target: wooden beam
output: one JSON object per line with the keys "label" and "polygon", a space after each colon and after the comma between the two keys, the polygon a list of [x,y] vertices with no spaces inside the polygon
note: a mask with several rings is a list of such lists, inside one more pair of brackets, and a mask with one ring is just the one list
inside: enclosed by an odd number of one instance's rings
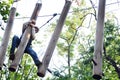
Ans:
{"label": "wooden beam", "polygon": [[96,32],[95,44],[94,49],[94,56],[93,60],[94,60],[96,64],[93,64],[93,78],[99,80],[102,78],[102,59],[103,45],[104,30],[104,22],[105,10],[105,6],[106,0],[99,0],[98,15],[97,23]]}
{"label": "wooden beam", "polygon": [[4,61],[6,52],[9,40],[9,39],[13,25],[14,19],[16,12],[16,8],[14,7],[12,7],[10,11],[10,12],[7,24],[4,34],[2,40],[0,48],[0,69],[1,71]]}
{"label": "wooden beam", "polygon": [[[9,70],[13,72],[16,71],[17,68],[24,53],[24,51],[30,38],[31,33],[30,35],[31,29],[31,27],[28,27],[25,31],[21,40],[20,45],[19,45],[17,50],[15,54],[15,58],[11,64],[9,68]],[[32,19],[36,20],[39,12],[41,8],[42,4],[40,3],[36,3],[36,5],[31,18],[30,20],[34,20]]]}
{"label": "wooden beam", "polygon": [[37,75],[41,77],[44,77],[45,75],[45,73],[47,69],[52,56],[54,50],[59,37],[63,27],[67,14],[70,8],[71,2],[72,1],[66,1],[66,2],[63,9],[58,22],[55,29],[50,41],[50,42],[45,53],[44,57],[42,61],[42,66],[40,66],[40,68],[38,70]]}

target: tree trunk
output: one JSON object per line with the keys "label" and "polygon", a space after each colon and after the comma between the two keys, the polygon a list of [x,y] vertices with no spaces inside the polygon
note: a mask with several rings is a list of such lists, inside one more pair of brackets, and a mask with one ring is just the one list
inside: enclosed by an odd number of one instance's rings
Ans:
{"label": "tree trunk", "polygon": [[105,4],[106,0],[99,0],[98,15],[97,23],[96,34],[96,38],[94,50],[94,59],[92,60],[94,60],[96,64],[97,65],[93,64],[93,78],[98,80],[102,78],[102,59],[103,45],[103,37],[104,31],[103,33],[104,29],[104,22],[105,8]]}

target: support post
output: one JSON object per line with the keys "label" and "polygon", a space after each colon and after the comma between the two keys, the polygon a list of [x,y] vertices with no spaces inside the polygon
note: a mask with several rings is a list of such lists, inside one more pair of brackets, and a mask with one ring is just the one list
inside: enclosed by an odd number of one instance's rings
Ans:
{"label": "support post", "polygon": [[[30,38],[31,33],[30,35],[31,29],[31,27],[28,27],[25,31],[22,38],[17,50],[15,56],[15,58],[11,64],[9,68],[9,70],[13,72],[16,71],[17,68],[24,53],[24,51]],[[34,20],[32,19],[36,20],[42,5],[42,3],[36,3],[36,5],[31,17],[30,20]]]}
{"label": "support post", "polygon": [[7,48],[9,40],[9,39],[13,25],[14,19],[16,12],[16,8],[14,7],[12,7],[10,11],[10,12],[7,24],[3,37],[2,42],[0,48],[0,70],[2,70],[3,62],[4,64],[5,55]]}
{"label": "support post", "polygon": [[50,41],[44,56],[42,61],[42,65],[40,66],[39,67],[37,74],[38,76],[43,77],[44,77],[47,69],[52,56],[54,50],[57,42],[60,34],[62,30],[66,17],[71,5],[71,1],[66,1],[66,2],[63,9],[58,22],[55,29]]}
{"label": "support post", "polygon": [[96,64],[97,65],[93,64],[93,78],[99,80],[102,78],[102,59],[103,45],[104,31],[104,22],[105,10],[105,6],[106,0],[99,0],[98,15],[97,23],[96,32],[95,44],[94,49],[94,55],[93,60],[94,60]]}

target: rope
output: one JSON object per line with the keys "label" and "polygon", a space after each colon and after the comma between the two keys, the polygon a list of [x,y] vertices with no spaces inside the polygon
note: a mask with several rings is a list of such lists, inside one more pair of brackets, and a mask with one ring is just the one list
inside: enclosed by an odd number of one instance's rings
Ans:
{"label": "rope", "polygon": [[54,13],[52,17],[45,23],[40,27],[39,26],[39,30],[41,28],[51,21],[57,14],[58,13]]}

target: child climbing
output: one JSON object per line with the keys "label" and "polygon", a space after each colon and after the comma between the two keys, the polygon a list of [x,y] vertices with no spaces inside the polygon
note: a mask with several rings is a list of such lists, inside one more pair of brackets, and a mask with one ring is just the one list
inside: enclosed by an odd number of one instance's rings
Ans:
{"label": "child climbing", "polygon": [[38,69],[41,64],[42,64],[39,59],[36,53],[32,48],[32,46],[31,48],[32,42],[35,38],[35,33],[38,33],[39,29],[36,25],[35,27],[35,22],[36,24],[35,20],[32,20],[23,24],[22,33],[21,37],[19,39],[19,37],[15,35],[12,40],[12,43],[10,51],[10,55],[9,59],[13,61],[15,58],[15,53],[14,55],[15,47],[16,49],[19,45],[22,37],[24,33],[28,26],[29,28],[29,25],[32,29],[31,30],[31,35],[27,45],[24,51],[24,53],[28,53],[32,58],[33,59],[35,64],[37,67]]}

